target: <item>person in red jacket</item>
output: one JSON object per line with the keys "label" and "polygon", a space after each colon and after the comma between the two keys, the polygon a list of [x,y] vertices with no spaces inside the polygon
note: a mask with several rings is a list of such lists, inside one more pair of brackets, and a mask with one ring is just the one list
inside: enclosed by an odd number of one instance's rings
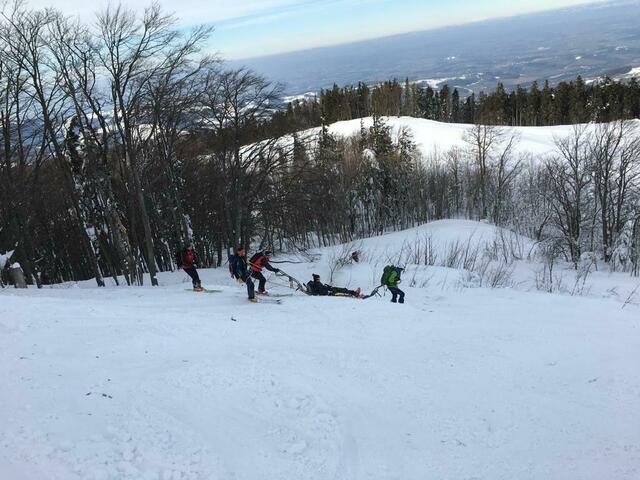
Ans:
{"label": "person in red jacket", "polygon": [[193,287],[195,291],[203,291],[203,290],[197,269],[198,259],[196,254],[191,244],[187,244],[178,255],[178,265],[192,278]]}
{"label": "person in red jacket", "polygon": [[265,288],[266,286],[266,279],[262,272],[264,268],[275,273],[280,272],[280,270],[270,265],[270,256],[272,252],[267,250],[258,252],[251,257],[250,264],[252,272],[251,276],[259,281],[258,290],[258,294],[265,295],[269,295]]}

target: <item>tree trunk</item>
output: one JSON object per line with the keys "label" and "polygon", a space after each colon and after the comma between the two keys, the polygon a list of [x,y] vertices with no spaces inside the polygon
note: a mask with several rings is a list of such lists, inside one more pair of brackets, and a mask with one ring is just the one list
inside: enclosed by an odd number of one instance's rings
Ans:
{"label": "tree trunk", "polygon": [[144,199],[144,194],[141,183],[136,164],[131,162],[131,165],[133,174],[137,200],[140,216],[144,231],[144,240],[145,252],[152,286],[158,286],[157,273],[152,232],[149,218]]}

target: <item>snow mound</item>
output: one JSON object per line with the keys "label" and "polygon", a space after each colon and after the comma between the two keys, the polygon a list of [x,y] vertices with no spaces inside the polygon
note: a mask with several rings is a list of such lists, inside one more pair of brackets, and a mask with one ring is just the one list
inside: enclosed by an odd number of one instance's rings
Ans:
{"label": "snow mound", "polygon": [[[385,265],[391,264],[405,267],[405,282],[411,286],[426,287],[434,282],[449,288],[464,286],[482,286],[484,277],[501,273],[495,270],[508,268],[510,276],[511,263],[535,257],[536,243],[532,240],[505,229],[481,222],[462,220],[440,220],[406,230],[316,250],[317,260],[313,267],[322,277],[332,282],[339,282],[353,287],[358,286],[368,291],[379,284],[381,273]],[[359,251],[360,262],[352,261],[351,254]],[[504,286],[511,285],[505,276]]]}
{"label": "snow mound", "polygon": [[[473,249],[491,248],[493,243],[502,239],[508,240],[520,244],[523,251],[530,251],[534,245],[534,241],[510,231],[487,223],[468,220],[461,220],[451,219],[431,222],[411,229],[390,233],[354,242],[348,245],[356,245],[375,256],[397,257],[408,249],[428,242],[436,253],[444,253],[453,246],[459,245]],[[345,249],[346,245],[340,245],[327,249],[331,251]]]}

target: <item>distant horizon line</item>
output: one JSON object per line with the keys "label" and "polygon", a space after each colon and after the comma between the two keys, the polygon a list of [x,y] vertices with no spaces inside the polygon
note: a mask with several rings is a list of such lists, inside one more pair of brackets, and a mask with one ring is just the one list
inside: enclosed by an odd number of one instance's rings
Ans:
{"label": "distant horizon line", "polygon": [[548,8],[522,13],[507,15],[503,15],[481,18],[473,20],[427,28],[370,37],[352,41],[329,43],[313,47],[294,50],[287,50],[261,55],[224,59],[225,62],[237,63],[282,56],[299,53],[316,51],[350,45],[355,45],[377,40],[406,36],[420,33],[437,31],[496,21],[532,16],[557,11],[563,11],[579,9],[587,7],[591,7],[598,4],[612,4],[639,3],[640,0],[585,0],[585,2],[578,5],[566,6],[555,8]]}

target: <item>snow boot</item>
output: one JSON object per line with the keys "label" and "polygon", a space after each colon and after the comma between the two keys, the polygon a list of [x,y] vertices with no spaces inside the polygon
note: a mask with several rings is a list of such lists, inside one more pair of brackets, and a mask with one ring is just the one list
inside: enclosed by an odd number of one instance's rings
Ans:
{"label": "snow boot", "polygon": [[259,303],[257,299],[255,298],[249,298],[249,300],[248,298],[249,302],[254,303]]}
{"label": "snow boot", "polygon": [[356,294],[356,298],[362,298],[361,292],[361,288],[357,288],[355,292]]}
{"label": "snow boot", "polygon": [[258,295],[268,296],[270,295],[268,291],[257,291]]}

